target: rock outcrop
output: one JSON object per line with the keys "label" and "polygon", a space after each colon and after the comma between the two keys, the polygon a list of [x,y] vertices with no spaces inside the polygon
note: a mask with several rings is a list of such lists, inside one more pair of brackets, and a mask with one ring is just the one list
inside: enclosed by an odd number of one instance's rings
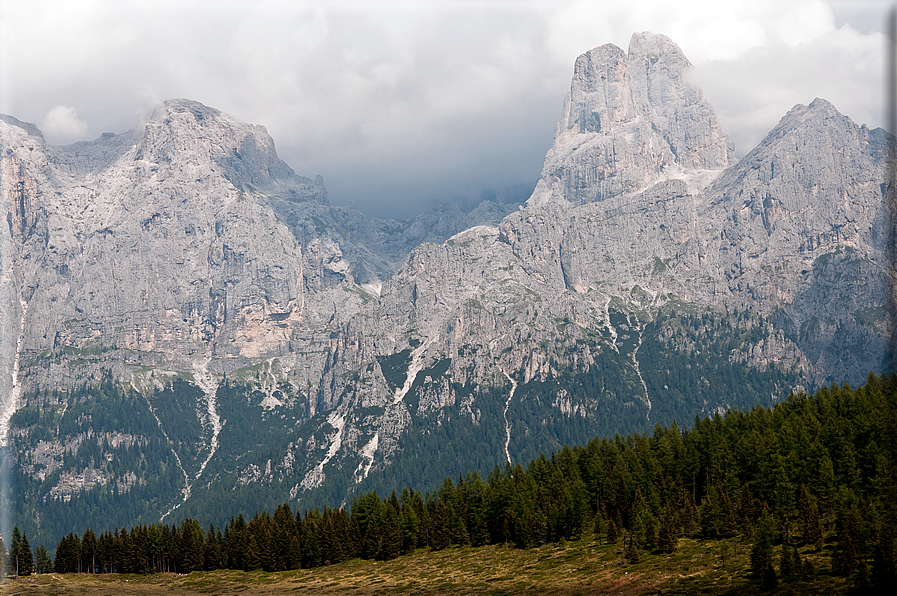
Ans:
{"label": "rock outcrop", "polygon": [[[138,488],[148,479],[115,477],[92,460],[65,472],[66,485],[47,487],[39,467],[87,437],[128,435],[132,445],[170,445],[180,475],[165,482],[183,485],[158,513],[200,506],[204,498],[251,485],[309,504],[346,498],[360,489],[439,481],[445,474],[533,457],[560,444],[753,404],[770,403],[795,388],[862,379],[882,362],[887,338],[884,188],[885,132],[857,125],[820,98],[790,111],[760,145],[737,163],[711,107],[687,78],[689,63],[677,46],[663,35],[634,34],[627,53],[609,44],[581,55],[542,177],[525,207],[508,213],[507,206],[485,203],[468,214],[447,205],[409,221],[383,221],[328,205],[322,180],[299,177],[279,160],[265,130],[185,99],[165,103],[142,130],[61,148],[47,146],[36,129],[5,117],[0,122],[0,200],[8,218],[0,239],[0,322],[7,400],[0,426],[8,425],[41,499],[74,494],[77,482]],[[9,418],[24,401],[41,412],[104,371],[137,393],[160,430],[94,427],[86,414],[76,419],[82,433],[24,447],[37,417]],[[190,423],[172,417],[165,409],[177,409]]]}
{"label": "rock outcrop", "polygon": [[712,107],[703,99],[702,92],[687,80],[690,64],[676,44],[664,35],[643,33],[632,35],[628,54],[612,44],[603,45],[580,56],[576,61],[571,89],[565,101],[563,114],[556,131],[554,145],[547,154],[541,178],[529,202],[531,206],[574,205],[637,193],[664,179],[681,178],[695,185],[702,185],[729,165],[734,156],[734,149],[721,130]]}

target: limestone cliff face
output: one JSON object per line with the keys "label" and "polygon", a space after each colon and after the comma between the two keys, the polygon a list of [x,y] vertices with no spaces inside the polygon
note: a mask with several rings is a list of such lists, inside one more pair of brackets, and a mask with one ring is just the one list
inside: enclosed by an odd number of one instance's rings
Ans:
{"label": "limestone cliff face", "polygon": [[[9,117],[0,118],[0,204],[8,223],[0,228],[0,329],[6,394],[16,397],[24,389],[71,389],[107,370],[148,397],[172,387],[172,377],[187,378],[194,391],[177,403],[195,430],[172,444],[185,484],[176,506],[189,504],[195,489],[226,491],[261,482],[296,500],[349,495],[386,477],[385,472],[475,449],[482,466],[523,459],[558,444],[756,403],[769,403],[795,387],[861,380],[883,358],[887,329],[883,198],[885,133],[856,125],[822,99],[793,108],[759,146],[737,164],[710,105],[687,79],[689,63],[678,47],[664,35],[634,34],[627,53],[609,44],[581,55],[542,177],[526,206],[509,213],[504,206],[485,203],[469,214],[447,205],[411,221],[383,221],[328,205],[322,181],[299,177],[280,161],[265,130],[194,102],[174,99],[158,109],[144,129],[65,147],[47,146],[36,129]],[[38,469],[42,453],[57,452],[85,437],[61,437],[21,455]],[[122,483],[87,466],[65,477]],[[737,378],[749,379],[748,402],[731,402]],[[8,399],[0,423],[3,434],[20,402]],[[168,419],[148,405],[163,431]],[[32,436],[17,426],[11,436]],[[265,432],[272,444],[256,445]]]}
{"label": "limestone cliff face", "polygon": [[576,62],[570,92],[565,100],[564,113],[557,127],[554,144],[547,156],[540,181],[529,202],[532,206],[581,204],[639,192],[664,178],[707,179],[727,167],[732,159],[732,150],[716,119],[713,109],[703,98],[702,92],[686,79],[690,64],[676,44],[664,35],[643,33],[632,35],[628,53],[611,44],[598,47],[580,56]]}
{"label": "limestone cliff face", "polygon": [[779,326],[795,337],[809,359],[816,364],[816,382],[844,377],[857,379],[880,367],[886,346],[886,217],[884,206],[886,132],[857,125],[824,100],[818,98],[807,106],[796,105],[755,149],[720,178],[706,193],[705,228],[716,265],[735,302],[774,316]]}
{"label": "limestone cliff face", "polygon": [[[823,100],[795,107],[754,151],[730,166],[728,146],[709,105],[680,76],[688,64],[677,47],[662,36],[635,35],[628,55],[609,45],[581,55],[554,146],[548,154],[542,180],[525,208],[507,216],[497,227],[472,228],[440,246],[421,244],[385,286],[375,310],[354,322],[371,354],[408,351],[407,384],[412,387],[429,368],[450,360],[448,377],[464,385],[503,387],[509,378],[522,385],[590,371],[622,356],[633,383],[613,395],[628,404],[643,404],[648,416],[674,394],[668,383],[653,385],[640,361],[643,344],[655,341],[698,358],[702,350],[691,345],[688,333],[738,335],[724,350],[726,361],[757,370],[785,370],[794,386],[814,386],[830,381],[858,383],[882,362],[886,343],[883,183],[884,132],[856,125]],[[710,332],[706,326],[685,334],[665,317],[691,308],[720,318],[727,330]],[[457,389],[424,380],[420,387],[432,402],[453,403]],[[592,403],[572,401],[558,393],[559,413],[590,411]],[[711,409],[729,406],[704,402]]]}
{"label": "limestone cliff face", "polygon": [[44,166],[29,176],[24,167],[21,185],[31,180],[40,192],[26,204],[18,223],[26,302],[30,313],[22,349],[31,354],[66,346],[78,349],[96,345],[156,354],[170,361],[205,352],[254,357],[277,349],[290,339],[279,328],[280,319],[301,316],[305,289],[303,263],[307,258],[301,246],[270,208],[248,197],[241,188],[278,186],[313,200],[322,194],[310,180],[297,178],[273,153],[273,143],[261,127],[251,127],[193,102],[171,101],[157,111],[142,134],[105,135],[96,141],[56,149],[39,143],[32,152],[30,167]]}
{"label": "limestone cliff face", "polygon": [[[252,361],[291,353],[291,345],[329,334],[327,324],[347,320],[407,253],[409,240],[440,239],[467,225],[461,212],[435,217],[443,229],[420,231],[414,223],[377,222],[355,212],[332,209],[327,204],[323,182],[297,176],[276,155],[273,142],[263,127],[246,124],[217,110],[186,100],[171,100],[156,111],[143,130],[55,148],[13,119],[3,122],[3,199],[8,222],[3,253],[8,274],[19,281],[6,287],[10,328],[3,334],[7,341],[15,340],[23,307],[30,309],[21,350],[33,355],[63,348],[129,350],[117,360],[151,362],[188,370],[196,358],[214,359],[219,373],[244,366]],[[35,370],[31,376],[34,387],[68,387],[74,381],[62,371]],[[324,358],[316,358],[314,375],[320,375]],[[362,242],[349,240],[360,227]],[[361,290],[355,282],[372,286]]]}

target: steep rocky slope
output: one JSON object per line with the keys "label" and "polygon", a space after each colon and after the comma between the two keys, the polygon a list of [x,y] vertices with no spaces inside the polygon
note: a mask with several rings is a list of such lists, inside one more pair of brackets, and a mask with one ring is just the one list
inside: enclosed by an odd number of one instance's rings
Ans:
{"label": "steep rocky slope", "polygon": [[721,130],[712,107],[703,99],[702,91],[688,82],[686,75],[691,65],[679,48],[668,37],[647,33],[632,35],[628,53],[611,44],[603,45],[580,56],[576,61],[571,89],[565,101],[564,112],[557,128],[553,147],[547,154],[541,179],[529,203],[534,206],[587,203],[639,192],[664,179],[679,178],[703,180],[728,166],[734,155],[734,148]]}
{"label": "steep rocky slope", "polygon": [[104,508],[119,525],[170,513],[219,516],[283,501],[339,504],[363,489],[432,484],[447,474],[527,459],[561,444],[621,432],[777,399],[795,387],[859,380],[881,366],[886,338],[883,188],[885,133],[856,125],[822,99],[793,109],[755,150],[738,162],[709,105],[687,79],[688,60],[668,37],[646,33],[634,35],[628,52],[607,44],[581,56],[541,178],[528,204],[508,215],[501,205],[483,204],[468,215],[449,205],[410,221],[382,221],[328,205],[322,181],[299,177],[280,161],[265,130],[191,101],[171,100],[139,131],[66,147],[48,147],[35,129],[6,116],[0,124],[0,199],[8,215],[0,247],[5,416],[18,462],[19,514],[44,519],[31,532],[63,532],[73,517]]}

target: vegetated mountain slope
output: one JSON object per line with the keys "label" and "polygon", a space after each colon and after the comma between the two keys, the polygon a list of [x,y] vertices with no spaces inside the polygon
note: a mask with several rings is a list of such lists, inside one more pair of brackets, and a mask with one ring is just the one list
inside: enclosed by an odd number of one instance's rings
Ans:
{"label": "vegetated mountain slope", "polygon": [[[82,540],[70,534],[56,545],[55,572],[74,573],[90,567],[100,573],[189,572],[224,568],[276,572],[325,566],[358,559],[389,561],[423,548],[434,551],[470,545],[489,553],[487,545],[503,545],[505,555],[495,564],[504,568],[520,560],[511,547],[526,549],[584,539],[592,552],[612,544],[616,553],[601,567],[637,578],[645,569],[638,564],[651,561],[657,577],[686,579],[685,593],[695,593],[695,539],[719,541],[703,545],[702,554],[715,553],[713,569],[727,568],[721,593],[757,591],[780,578],[794,592],[830,593],[844,581],[874,592],[892,593],[896,577],[893,534],[897,513],[897,484],[890,462],[897,460],[897,445],[892,432],[897,420],[897,376],[870,376],[857,390],[832,384],[811,396],[793,393],[772,408],[759,407],[696,419],[693,428],[657,424],[651,432],[597,439],[511,466],[497,467],[485,478],[474,472],[446,478],[438,489],[423,493],[406,486],[361,495],[347,508],[325,508],[294,512],[287,503],[272,511],[234,513],[224,527],[205,526],[205,519],[185,519],[178,523],[141,525],[119,533],[84,531]],[[593,577],[595,570],[579,567],[577,576]],[[682,571],[683,555],[692,567]]]}
{"label": "vegetated mountain slope", "polygon": [[[831,379],[855,381],[881,365],[886,341],[882,168],[884,133],[857,126],[821,99],[791,111],[756,150],[727,169],[727,144],[715,125],[706,127],[706,105],[682,77],[688,62],[666,37],[635,34],[625,64],[651,64],[619,74],[622,51],[602,47],[580,58],[561,126],[541,180],[526,208],[506,217],[499,226],[472,228],[440,246],[421,245],[385,286],[375,312],[357,315],[340,336],[351,342],[335,348],[330,384],[346,397],[325,425],[331,439],[319,448],[319,466],[300,488],[321,482],[321,473],[348,479],[350,472],[398,469],[408,456],[422,462],[415,450],[433,434],[445,439],[433,442],[451,455],[429,457],[430,467],[459,458],[454,428],[465,428],[463,454],[491,452],[495,459],[531,457],[563,440],[584,440],[588,430],[611,433],[713,410],[776,400],[797,384],[812,387]],[[385,352],[379,329],[386,323],[396,344],[390,362],[402,364],[392,395],[375,404],[367,391],[358,399],[352,372],[362,368],[365,351]],[[691,119],[700,120],[689,149],[648,151],[658,147],[682,147],[668,125]],[[634,100],[618,109],[608,98],[633,96],[644,87],[669,100],[660,110]],[[365,420],[350,421],[354,398],[383,408]],[[399,428],[412,439],[395,455],[380,442]],[[370,386],[379,378],[385,356],[359,378]],[[343,441],[355,429],[363,436],[358,442]],[[584,147],[605,149],[583,158]],[[643,135],[641,144],[626,145],[637,134]],[[620,158],[627,163],[619,172],[612,167]],[[503,428],[506,443],[494,445]]]}
{"label": "vegetated mountain slope", "polygon": [[[880,366],[886,340],[883,213],[882,202],[884,133],[858,126],[821,99],[792,110],[757,148],[737,163],[709,105],[687,80],[688,60],[668,38],[636,33],[627,52],[605,45],[580,57],[558,131],[536,190],[526,206],[495,225],[475,225],[439,244],[415,242],[452,232],[456,223],[496,223],[486,211],[425,216],[415,222],[382,222],[327,205],[321,182],[297,177],[279,161],[265,131],[190,101],[175,100],[160,108],[143,131],[63,148],[48,148],[32,129],[3,121],[2,199],[9,216],[0,251],[5,276],[3,363],[28,405],[12,418],[10,437],[18,461],[19,511],[41,511],[44,526],[61,532],[73,513],[88,517],[100,507],[144,519],[220,511],[222,502],[250,510],[288,500],[295,505],[339,504],[362,490],[408,484],[424,487],[472,467],[485,474],[497,463],[530,458],[558,446],[714,411],[773,402],[797,385],[812,388],[829,379],[856,381]],[[121,421],[133,411],[157,423],[134,430]],[[92,388],[104,370],[112,371],[105,389]],[[7,401],[7,417],[23,403]]]}

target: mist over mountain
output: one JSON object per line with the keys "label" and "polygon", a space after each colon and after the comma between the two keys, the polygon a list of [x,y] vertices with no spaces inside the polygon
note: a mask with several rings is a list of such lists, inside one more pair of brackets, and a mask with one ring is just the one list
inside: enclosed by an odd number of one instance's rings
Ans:
{"label": "mist over mountain", "polygon": [[526,460],[565,443],[582,443],[593,436],[636,431],[731,408],[773,403],[796,388],[813,389],[830,382],[858,382],[882,366],[891,324],[886,307],[885,132],[857,125],[822,98],[793,108],[758,146],[738,161],[710,105],[687,76],[691,65],[677,45],[661,34],[637,33],[626,51],[608,43],[581,55],[541,177],[524,207],[516,190],[439,205],[410,220],[382,220],[329,204],[323,180],[299,176],[278,158],[267,130],[196,102],[180,99],[164,102],[143,129],[60,147],[47,145],[36,126],[0,117],[0,200],[8,224],[0,227],[0,365],[4,370],[0,430],[15,459],[15,516],[32,536],[58,537],[101,512],[112,527],[172,515],[191,515],[221,521],[236,511],[269,507],[285,500],[298,507],[347,504],[360,490],[433,485],[447,476]]}

